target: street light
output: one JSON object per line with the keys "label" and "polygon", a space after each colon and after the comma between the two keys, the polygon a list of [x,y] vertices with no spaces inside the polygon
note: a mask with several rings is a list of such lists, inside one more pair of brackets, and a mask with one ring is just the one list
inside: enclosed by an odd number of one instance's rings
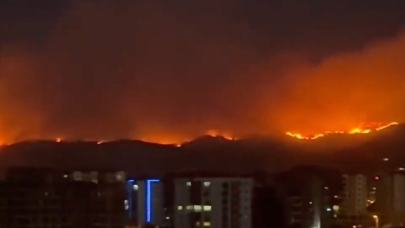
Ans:
{"label": "street light", "polygon": [[375,221],[375,228],[379,228],[379,219],[378,215],[374,215],[372,216]]}

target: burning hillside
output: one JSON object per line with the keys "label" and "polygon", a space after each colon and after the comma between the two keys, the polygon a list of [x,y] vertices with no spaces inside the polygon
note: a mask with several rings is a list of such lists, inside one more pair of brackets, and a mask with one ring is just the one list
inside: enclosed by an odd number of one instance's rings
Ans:
{"label": "burning hillside", "polygon": [[[303,29],[307,32],[314,31],[313,37],[291,38],[290,32],[276,41],[274,34],[266,32],[279,29],[273,18],[264,27],[253,34],[243,21],[230,22],[237,9],[224,3],[222,10],[216,10],[203,0],[200,7],[195,7],[195,3],[180,7],[166,5],[165,1],[137,1],[133,4],[111,3],[96,1],[78,1],[52,23],[39,23],[52,25],[49,31],[27,26],[27,33],[45,31],[43,43],[36,39],[25,42],[16,37],[16,42],[0,43],[0,143],[6,144],[35,139],[52,139],[58,142],[79,141],[93,141],[98,144],[119,139],[130,139],[161,144],[180,145],[203,135],[218,136],[230,140],[253,135],[275,133],[283,136],[287,130],[292,137],[307,139],[318,138],[328,134],[367,133],[386,125],[366,126],[350,129],[362,121],[376,120],[405,122],[405,111],[402,107],[405,103],[405,66],[402,61],[405,57],[405,33],[382,40],[370,37],[364,45],[341,47],[342,40],[330,34],[333,29]],[[332,52],[324,50],[329,42],[336,42]],[[323,132],[330,129],[346,129],[341,132]],[[313,41],[326,40],[324,47]],[[318,37],[320,31],[327,31],[324,37]],[[188,13],[197,9],[202,11],[198,13]]]}
{"label": "burning hillside", "polygon": [[314,140],[328,135],[347,134],[368,134],[377,131],[379,131],[398,124],[397,122],[384,123],[380,122],[370,122],[368,123],[363,123],[359,125],[359,126],[348,131],[327,131],[322,133],[312,134],[304,134],[289,132],[285,134],[294,138],[305,140]]}

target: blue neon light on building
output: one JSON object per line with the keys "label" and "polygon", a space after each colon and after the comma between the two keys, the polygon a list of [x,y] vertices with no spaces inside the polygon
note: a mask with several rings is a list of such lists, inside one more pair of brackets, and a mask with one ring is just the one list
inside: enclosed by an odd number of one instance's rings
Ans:
{"label": "blue neon light on building", "polygon": [[153,220],[153,198],[152,200],[153,194],[153,186],[151,186],[155,183],[159,183],[161,181],[157,179],[148,179],[146,182],[146,221],[147,223],[151,223]]}
{"label": "blue neon light on building", "polygon": [[[136,221],[148,223],[152,223],[154,218],[154,188],[154,184],[161,182],[159,179],[148,179],[144,181],[138,181],[133,179],[129,179],[126,186],[127,190],[128,212],[128,219],[131,221]],[[139,214],[138,208],[138,204],[145,209],[143,213]],[[138,197],[141,192],[145,194],[141,202],[138,201]],[[138,186],[142,189],[137,190]],[[144,216],[142,219],[138,216]]]}

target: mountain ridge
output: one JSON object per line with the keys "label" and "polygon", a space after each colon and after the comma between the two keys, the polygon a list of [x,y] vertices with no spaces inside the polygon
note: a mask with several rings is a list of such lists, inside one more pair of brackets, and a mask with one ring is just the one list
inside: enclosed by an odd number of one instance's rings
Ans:
{"label": "mountain ridge", "polygon": [[405,159],[405,153],[401,153],[405,148],[405,125],[401,124],[371,134],[343,135],[329,136],[314,140],[299,140],[288,136],[270,137],[253,137],[234,140],[228,140],[223,137],[202,136],[184,144],[180,147],[173,145],[164,145],[133,140],[119,140],[100,143],[96,141],[73,141],[69,142],[63,141],[59,142],[48,140],[25,141],[2,147],[0,151],[0,167],[4,168],[12,166],[52,166],[73,169],[78,169],[82,167],[111,168],[128,171],[132,175],[146,175],[161,176],[165,173],[185,169],[198,169],[225,172],[245,173],[257,170],[278,171],[290,168],[295,165],[301,164],[334,166],[345,169],[363,169],[367,166],[379,165],[384,157],[391,157],[392,162],[399,164],[389,164],[394,167],[401,165],[401,161]]}

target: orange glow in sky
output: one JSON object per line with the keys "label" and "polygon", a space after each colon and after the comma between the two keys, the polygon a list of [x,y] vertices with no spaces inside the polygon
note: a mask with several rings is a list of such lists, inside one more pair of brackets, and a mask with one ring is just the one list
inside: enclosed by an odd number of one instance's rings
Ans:
{"label": "orange glow in sky", "polygon": [[[139,1],[114,7],[106,1],[77,1],[53,23],[40,45],[19,41],[2,43],[0,50],[0,142],[12,143],[33,139],[47,139],[61,143],[77,139],[85,139],[96,144],[119,139],[131,139],[154,143],[178,146],[203,135],[221,136],[228,140],[234,140],[249,135],[274,132],[282,136],[286,134],[297,139],[315,139],[334,134],[368,134],[399,123],[405,123],[405,33],[399,33],[386,38],[368,37],[362,45],[344,45],[341,39],[326,32],[328,39],[317,37],[317,29],[311,39],[305,35],[291,39],[272,40],[279,36],[258,37],[258,45],[246,42],[245,35],[250,33],[244,23],[229,24],[229,16],[235,13],[233,7],[224,7],[207,20],[199,19],[200,13],[192,14],[183,7],[161,5],[153,1]],[[311,47],[305,42],[319,41],[323,44]],[[303,47],[297,49],[292,40]],[[12,29],[11,35],[20,30]],[[381,121],[377,123],[367,122],[374,120]]]}

